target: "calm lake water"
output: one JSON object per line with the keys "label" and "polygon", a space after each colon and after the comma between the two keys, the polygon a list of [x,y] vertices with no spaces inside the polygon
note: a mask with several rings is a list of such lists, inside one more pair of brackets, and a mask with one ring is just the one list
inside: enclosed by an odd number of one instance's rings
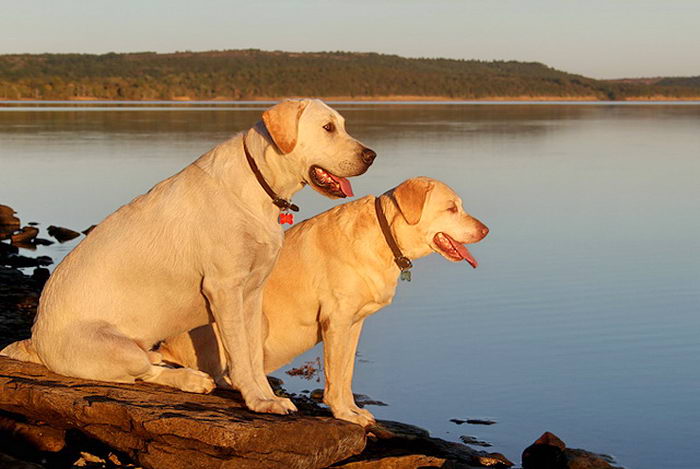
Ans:
{"label": "calm lake water", "polygon": [[[431,255],[414,263],[413,282],[400,284],[394,303],[367,320],[360,345],[353,389],[390,405],[370,408],[378,418],[399,420],[423,426],[435,435],[456,441],[461,434],[477,436],[519,464],[521,451],[544,431],[553,431],[570,446],[611,454],[628,469],[696,468],[700,408],[700,105],[434,104],[339,104],[335,106],[347,117],[349,131],[379,153],[369,173],[353,181],[356,195],[379,194],[412,176],[427,175],[449,183],[463,198],[467,210],[490,226],[491,234],[471,251],[480,262],[478,270]],[[98,104],[0,105],[0,202],[15,207],[24,222],[34,221],[83,230],[178,170],[222,140],[257,121],[266,103],[102,106]],[[304,219],[336,204],[307,189],[294,197]],[[450,418],[493,418],[494,426],[454,425]],[[293,392],[323,385],[289,377],[278,371]],[[59,260],[74,246],[74,242],[38,250]],[[297,365],[322,354],[316,349],[297,359]]]}

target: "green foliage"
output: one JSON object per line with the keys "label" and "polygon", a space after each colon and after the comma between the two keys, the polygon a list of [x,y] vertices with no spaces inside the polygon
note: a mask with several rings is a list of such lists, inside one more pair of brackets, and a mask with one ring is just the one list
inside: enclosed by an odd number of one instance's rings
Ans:
{"label": "green foliage", "polygon": [[280,98],[286,96],[349,97],[417,96],[468,99],[507,97],[542,97],[612,99],[622,99],[627,96],[650,96],[654,95],[685,96],[698,95],[697,91],[683,84],[668,86],[594,80],[556,70],[539,63],[438,59],[412,59],[383,54],[339,52],[305,53],[251,50],[238,50],[160,54],[149,52],[122,54],[113,52],[101,55],[78,54],[0,55],[0,99],[67,99],[85,97],[113,100],[148,100],[184,97],[201,100],[220,99]]}
{"label": "green foliage", "polygon": [[696,76],[692,77],[672,77],[660,79],[657,83],[659,85],[668,86],[685,87],[689,87],[700,88],[700,76]]}

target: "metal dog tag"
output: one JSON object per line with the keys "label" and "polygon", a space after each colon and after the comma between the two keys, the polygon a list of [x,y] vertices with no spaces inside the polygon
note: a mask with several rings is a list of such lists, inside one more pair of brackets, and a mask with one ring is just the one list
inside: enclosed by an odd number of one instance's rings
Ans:
{"label": "metal dog tag", "polygon": [[402,281],[406,281],[410,282],[411,280],[411,271],[409,270],[405,270],[401,272],[400,279]]}

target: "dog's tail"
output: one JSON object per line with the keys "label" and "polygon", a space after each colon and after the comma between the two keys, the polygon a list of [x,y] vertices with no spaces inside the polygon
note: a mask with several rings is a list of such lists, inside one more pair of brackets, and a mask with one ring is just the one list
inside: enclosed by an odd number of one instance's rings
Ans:
{"label": "dog's tail", "polygon": [[39,364],[43,364],[38,356],[30,338],[12,343],[0,351],[0,356],[6,356],[10,358],[22,361],[35,363]]}

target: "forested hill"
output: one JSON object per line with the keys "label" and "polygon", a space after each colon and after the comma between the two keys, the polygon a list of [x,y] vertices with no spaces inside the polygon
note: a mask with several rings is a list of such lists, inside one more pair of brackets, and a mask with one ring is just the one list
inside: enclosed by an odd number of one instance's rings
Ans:
{"label": "forested hill", "polygon": [[312,53],[271,52],[256,50],[230,50],[203,52],[154,53],[62,54],[32,54],[0,55],[0,99],[71,99],[90,98],[116,100],[193,99],[197,100],[274,98],[293,96],[344,97],[348,98],[423,97],[462,99],[510,98],[592,99],[667,98],[695,97],[700,95],[700,88],[686,82],[652,84],[636,81],[600,81],[556,70],[540,63],[438,59],[412,59],[383,54],[334,52]]}

